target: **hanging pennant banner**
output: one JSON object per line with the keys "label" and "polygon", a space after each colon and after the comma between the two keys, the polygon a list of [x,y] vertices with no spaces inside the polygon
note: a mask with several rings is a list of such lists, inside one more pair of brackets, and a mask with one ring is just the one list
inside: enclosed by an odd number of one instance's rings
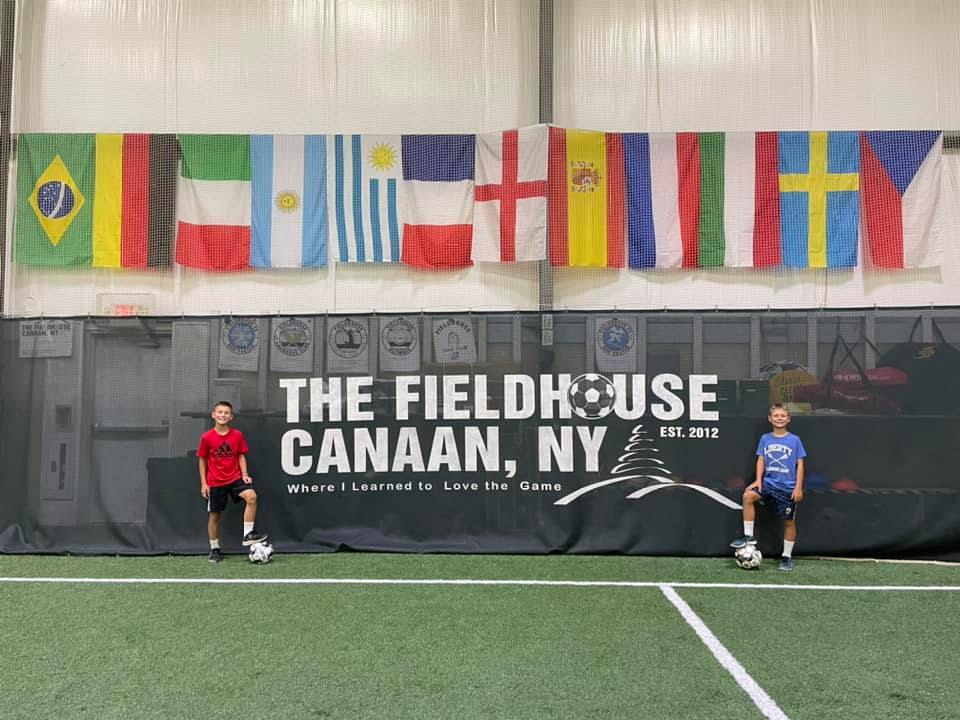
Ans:
{"label": "hanging pennant banner", "polygon": [[634,372],[637,367],[637,343],[636,322],[634,318],[612,317],[599,317],[594,320],[595,324],[596,356],[597,369],[601,371],[626,372]]}
{"label": "hanging pennant banner", "polygon": [[218,368],[222,370],[234,370],[255,372],[259,369],[260,322],[259,318],[227,318],[222,321],[221,338]]}
{"label": "hanging pennant banner", "polygon": [[369,370],[369,318],[330,318],[328,322],[327,337],[327,373],[359,373],[366,374]]}
{"label": "hanging pennant banner", "polygon": [[435,361],[443,363],[477,363],[476,343],[471,320],[466,317],[448,317],[433,320],[433,344]]}
{"label": "hanging pennant banner", "polygon": [[419,370],[420,364],[420,348],[419,323],[417,317],[391,316],[385,316],[380,319],[379,365],[381,370],[392,372],[415,372]]}
{"label": "hanging pennant banner", "polygon": [[312,373],[314,352],[314,318],[297,318],[271,318],[271,343],[270,370],[274,372],[293,372]]}

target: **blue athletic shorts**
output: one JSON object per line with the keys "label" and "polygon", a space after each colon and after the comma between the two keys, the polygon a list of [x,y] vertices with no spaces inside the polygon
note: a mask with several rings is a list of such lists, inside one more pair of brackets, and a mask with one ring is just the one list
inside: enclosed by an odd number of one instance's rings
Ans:
{"label": "blue athletic shorts", "polygon": [[797,512],[797,504],[792,500],[791,495],[792,491],[786,490],[764,483],[761,490],[753,489],[753,492],[757,492],[761,497],[761,503],[765,505],[768,501],[773,503],[776,511],[777,516],[783,519],[795,519]]}

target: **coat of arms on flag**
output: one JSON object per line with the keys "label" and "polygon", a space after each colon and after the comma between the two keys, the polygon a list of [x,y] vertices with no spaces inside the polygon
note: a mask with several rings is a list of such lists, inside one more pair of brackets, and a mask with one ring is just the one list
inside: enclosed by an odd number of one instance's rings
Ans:
{"label": "coat of arms on flag", "polygon": [[551,264],[555,266],[623,268],[625,263],[624,169],[622,137],[619,133],[608,133],[549,127],[549,248]]}

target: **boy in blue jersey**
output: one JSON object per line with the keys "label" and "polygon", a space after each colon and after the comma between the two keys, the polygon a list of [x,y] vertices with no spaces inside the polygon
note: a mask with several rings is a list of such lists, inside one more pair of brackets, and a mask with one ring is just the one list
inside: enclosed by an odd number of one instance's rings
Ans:
{"label": "boy in blue jersey", "polygon": [[743,521],[744,535],[731,543],[731,547],[737,548],[756,544],[754,529],[757,502],[764,503],[769,500],[775,504],[777,515],[784,520],[784,541],[782,558],[778,566],[780,570],[789,571],[794,569],[792,554],[797,535],[796,522],[797,504],[803,500],[804,460],[806,454],[803,444],[798,436],[787,430],[790,420],[789,411],[780,403],[771,406],[768,419],[773,429],[761,437],[757,447],[756,480],[745,489],[743,496]]}

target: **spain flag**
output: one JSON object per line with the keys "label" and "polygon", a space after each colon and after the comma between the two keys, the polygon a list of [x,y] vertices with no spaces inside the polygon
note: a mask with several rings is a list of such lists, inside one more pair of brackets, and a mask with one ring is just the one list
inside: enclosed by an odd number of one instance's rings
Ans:
{"label": "spain flag", "polygon": [[623,268],[625,264],[625,246],[624,165],[622,136],[618,133],[584,131],[550,127],[548,182],[549,212],[549,249],[551,265],[559,267],[600,267]]}

